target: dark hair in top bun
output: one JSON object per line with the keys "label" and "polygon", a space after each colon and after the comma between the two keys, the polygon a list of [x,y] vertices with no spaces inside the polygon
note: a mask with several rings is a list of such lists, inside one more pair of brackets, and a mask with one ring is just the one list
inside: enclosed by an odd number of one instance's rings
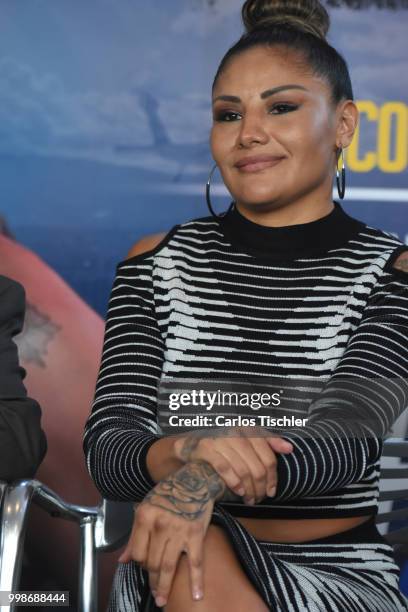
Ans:
{"label": "dark hair in top bun", "polygon": [[330,27],[330,16],[319,0],[246,0],[242,8],[242,18],[246,31],[241,37],[227,52],[221,61],[213,82],[213,90],[217,79],[230,59],[248,49],[257,46],[283,46],[298,52],[308,68],[316,75],[326,79],[331,91],[331,102],[335,106],[343,99],[354,99],[351,81],[347,64],[341,54],[328,43],[326,37]]}
{"label": "dark hair in top bun", "polygon": [[256,28],[274,25],[278,23],[291,25],[321,38],[325,39],[330,26],[330,19],[326,10],[319,1],[315,0],[306,1],[302,0],[250,0],[244,3],[242,10],[242,19],[247,32],[251,32]]}

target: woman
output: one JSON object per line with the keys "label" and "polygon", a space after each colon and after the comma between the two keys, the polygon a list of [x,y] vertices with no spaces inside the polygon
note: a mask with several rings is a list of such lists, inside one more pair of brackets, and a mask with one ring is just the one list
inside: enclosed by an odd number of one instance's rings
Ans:
{"label": "woman", "polygon": [[[350,217],[332,197],[332,182],[340,153],[351,141],[359,118],[345,61],[324,39],[329,27],[329,15],[318,1],[283,2],[248,0],[242,8],[246,33],[225,55],[214,81],[211,151],[234,202],[223,216],[215,217],[208,199],[212,215],[174,226],[168,234],[141,241],[118,266],[107,317],[104,348],[92,413],[86,425],[84,446],[89,471],[104,497],[137,502],[132,532],[116,574],[110,605],[112,611],[159,609],[174,611],[278,610],[395,611],[408,610],[407,601],[398,589],[398,571],[390,548],[374,526],[382,438],[405,405],[406,389],[381,387],[380,403],[369,393],[362,395],[341,384],[341,377],[408,379],[408,248],[394,237]],[[236,379],[237,384],[247,378],[329,380],[324,390],[308,406],[309,421],[301,433],[293,427],[272,438],[267,426],[193,431],[171,436],[159,435],[157,386],[160,378]],[[345,173],[337,181],[340,199],[344,196]],[[298,407],[306,402],[300,389]]]}

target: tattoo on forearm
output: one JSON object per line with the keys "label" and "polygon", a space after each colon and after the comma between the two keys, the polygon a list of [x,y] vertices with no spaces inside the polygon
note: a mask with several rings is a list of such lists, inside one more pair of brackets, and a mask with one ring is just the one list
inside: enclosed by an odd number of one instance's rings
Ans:
{"label": "tattoo on forearm", "polygon": [[193,461],[185,465],[176,472],[161,481],[146,495],[145,500],[152,505],[157,506],[189,520],[194,520],[203,515],[210,500],[225,500],[224,496],[226,491],[232,494],[226,486],[224,481],[212,467],[211,465],[204,461]]}

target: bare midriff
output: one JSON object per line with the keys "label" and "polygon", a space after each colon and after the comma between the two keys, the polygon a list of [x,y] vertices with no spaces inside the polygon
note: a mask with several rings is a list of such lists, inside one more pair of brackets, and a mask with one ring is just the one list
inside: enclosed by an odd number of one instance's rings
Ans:
{"label": "bare midriff", "polygon": [[323,519],[258,519],[243,517],[234,517],[246,530],[258,540],[274,542],[299,543],[327,537],[353,528],[367,521],[371,516],[360,516],[356,517],[350,517]]}

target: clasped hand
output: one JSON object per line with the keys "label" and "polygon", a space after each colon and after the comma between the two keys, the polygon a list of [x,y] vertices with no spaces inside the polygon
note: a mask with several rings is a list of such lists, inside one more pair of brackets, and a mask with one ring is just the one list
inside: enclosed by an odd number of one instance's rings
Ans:
{"label": "clasped hand", "polygon": [[265,429],[253,427],[233,427],[213,432],[202,430],[193,431],[177,439],[174,444],[174,451],[177,458],[184,462],[203,460],[209,463],[225,482],[229,489],[244,498],[245,502],[251,504],[258,503],[266,496],[272,497],[276,494],[277,482],[277,464],[276,453],[288,454],[294,450],[291,443],[280,437],[265,434]]}

